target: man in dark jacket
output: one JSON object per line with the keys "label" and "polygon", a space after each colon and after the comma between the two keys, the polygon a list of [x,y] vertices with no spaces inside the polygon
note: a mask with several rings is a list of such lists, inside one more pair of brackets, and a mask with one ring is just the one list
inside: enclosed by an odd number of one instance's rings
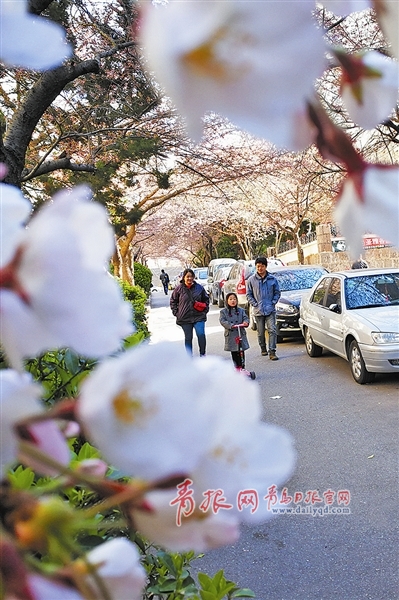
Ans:
{"label": "man in dark jacket", "polygon": [[170,283],[169,275],[163,270],[165,269],[161,269],[160,279],[162,283],[164,290],[165,295],[169,294],[168,293],[169,281]]}
{"label": "man in dark jacket", "polygon": [[193,331],[195,330],[198,341],[200,356],[205,356],[206,350],[205,324],[209,307],[209,297],[205,290],[200,284],[195,281],[195,275],[192,269],[185,269],[181,282],[173,291],[170,300],[170,307],[174,316],[175,316],[177,325],[181,326],[184,332],[185,340],[185,346],[188,353],[192,355],[192,347]]}
{"label": "man in dark jacket", "polygon": [[278,360],[276,353],[277,334],[276,325],[276,310],[275,306],[281,294],[277,280],[273,275],[267,272],[267,259],[264,257],[258,257],[255,262],[256,273],[249,278],[247,282],[247,299],[252,308],[257,325],[258,341],[261,351],[262,356],[268,356],[266,344],[265,331],[266,327],[269,335],[269,358],[272,360]]}

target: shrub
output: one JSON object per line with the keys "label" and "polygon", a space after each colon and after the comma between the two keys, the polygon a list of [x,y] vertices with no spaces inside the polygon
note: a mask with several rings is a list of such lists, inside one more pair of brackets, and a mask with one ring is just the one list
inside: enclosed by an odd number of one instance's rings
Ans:
{"label": "shrub", "polygon": [[134,277],[135,285],[141,287],[145,291],[148,296],[151,289],[153,275],[150,269],[140,263],[134,262]]}
{"label": "shrub", "polygon": [[141,286],[137,285],[133,286],[124,281],[120,281],[121,286],[125,300],[129,301],[133,305],[134,313],[134,321],[138,332],[141,332],[145,337],[149,337],[149,333],[147,323],[147,295]]}

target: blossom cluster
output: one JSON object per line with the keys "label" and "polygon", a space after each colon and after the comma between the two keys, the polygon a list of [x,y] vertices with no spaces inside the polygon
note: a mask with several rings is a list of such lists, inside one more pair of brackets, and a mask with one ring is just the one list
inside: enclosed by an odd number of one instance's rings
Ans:
{"label": "blossom cluster", "polygon": [[159,81],[185,118],[189,133],[195,140],[201,136],[201,118],[206,111],[216,112],[228,118],[239,127],[280,147],[298,152],[315,142],[323,157],[342,164],[347,174],[337,201],[336,219],[347,240],[351,254],[356,257],[362,252],[361,236],[368,230],[399,246],[399,209],[398,205],[399,171],[397,166],[374,165],[365,162],[342,129],[335,125],[322,107],[316,92],[317,82],[331,65],[341,68],[341,100],[351,120],[363,129],[370,130],[389,118],[397,107],[399,80],[398,55],[399,23],[398,3],[385,0],[321,0],[318,4],[341,19],[354,12],[375,10],[382,31],[385,35],[391,56],[374,51],[349,53],[324,41],[323,32],[314,19],[316,3],[312,0],[253,2],[182,2],[172,0],[166,4],[142,2],[141,38],[144,55]]}
{"label": "blossom cluster", "polygon": [[[291,436],[279,427],[262,423],[262,406],[258,387],[220,359],[194,360],[174,344],[140,345],[123,352],[123,340],[133,332],[131,305],[124,301],[118,282],[108,273],[107,266],[114,248],[114,235],[105,209],[93,200],[90,188],[84,185],[58,192],[51,201],[33,214],[28,200],[14,187],[0,182],[2,252],[0,257],[1,347],[9,367],[0,370],[1,434],[0,438],[2,519],[1,554],[2,592],[5,600],[84,600],[134,600],[140,598],[147,578],[136,546],[128,537],[107,538],[88,553],[76,541],[80,530],[97,530],[101,513],[117,506],[124,518],[124,530],[133,536],[137,531],[153,542],[173,551],[189,550],[202,551],[237,541],[240,521],[268,519],[269,511],[243,512],[237,507],[225,514],[213,512],[211,505],[189,513],[177,524],[173,499],[177,488],[188,476],[196,485],[196,503],[207,489],[223,487],[229,495],[238,495],[240,490],[254,488],[265,494],[271,485],[281,485],[291,474],[296,460]],[[28,14],[25,1],[1,2],[2,59],[8,64],[35,69],[52,68],[71,53],[60,28],[41,18]],[[57,348],[67,348],[98,363],[83,382],[77,398],[60,400],[48,411],[42,401],[45,389],[25,370],[24,360]],[[34,470],[37,476],[51,477],[45,494],[22,491],[10,485],[9,470],[19,463]],[[71,449],[66,437],[70,430],[92,443],[102,456],[73,465]],[[77,511],[59,493],[77,483],[98,495],[98,505]],[[32,559],[36,555],[48,556],[49,564]],[[47,35],[47,46],[37,44],[37,37]],[[14,35],[17,28],[25,33],[17,44]],[[105,475],[111,470],[119,473],[118,481]],[[0,179],[6,175],[6,165],[0,165]]]}

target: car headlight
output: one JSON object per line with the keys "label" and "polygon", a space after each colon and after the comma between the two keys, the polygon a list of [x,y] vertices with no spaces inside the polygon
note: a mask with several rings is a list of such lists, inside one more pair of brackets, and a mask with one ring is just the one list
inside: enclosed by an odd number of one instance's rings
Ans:
{"label": "car headlight", "polygon": [[380,344],[399,343],[399,333],[389,332],[372,332],[371,335],[373,340],[376,344]]}
{"label": "car headlight", "polygon": [[294,305],[277,302],[276,307],[277,312],[282,312],[294,314],[298,312],[298,308]]}

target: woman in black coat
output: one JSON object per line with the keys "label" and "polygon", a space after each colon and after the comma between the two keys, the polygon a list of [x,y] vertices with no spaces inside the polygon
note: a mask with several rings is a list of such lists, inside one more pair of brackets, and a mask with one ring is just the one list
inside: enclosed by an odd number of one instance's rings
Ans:
{"label": "woman in black coat", "polygon": [[200,356],[205,356],[206,350],[205,324],[209,307],[209,297],[205,290],[200,284],[195,281],[195,275],[192,269],[185,269],[183,273],[181,283],[173,290],[170,301],[170,306],[173,314],[176,318],[176,323],[184,330],[185,344],[188,353],[192,355],[192,350],[193,330],[195,330],[198,341]]}

